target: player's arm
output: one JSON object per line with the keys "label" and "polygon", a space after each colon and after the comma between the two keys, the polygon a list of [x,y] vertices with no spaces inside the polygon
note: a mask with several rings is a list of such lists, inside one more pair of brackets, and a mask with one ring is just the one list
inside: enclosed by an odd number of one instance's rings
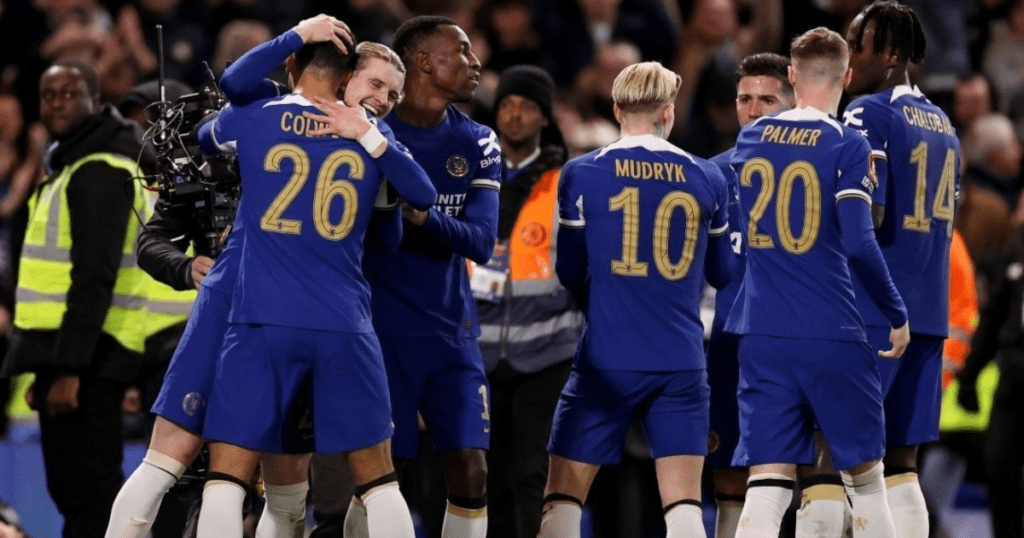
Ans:
{"label": "player's arm", "polygon": [[374,205],[374,209],[366,236],[367,244],[393,252],[397,251],[402,239],[403,233],[402,220],[399,199],[396,191],[385,181],[381,185],[377,198]]}
{"label": "player's arm", "polygon": [[66,300],[67,307],[53,348],[54,362],[60,374],[74,373],[88,367],[100,336],[105,318],[113,300],[113,290],[122,257],[122,249],[130,218],[135,218],[132,209],[132,199],[124,195],[124,185],[130,179],[127,173],[101,162],[92,162],[80,167],[69,181],[67,191],[71,236],[71,281]]}
{"label": "player's arm", "polygon": [[210,120],[200,125],[197,131],[197,137],[201,150],[206,155],[212,156],[235,153],[237,137],[234,132],[238,130],[234,125],[239,123],[242,115],[237,106],[231,104],[220,111]]}
{"label": "player's arm", "polygon": [[867,140],[871,149],[872,163],[877,181],[877,186],[872,194],[871,216],[874,229],[880,229],[884,220],[888,177],[888,149],[891,126],[891,116],[890,111],[881,107],[873,101],[863,98],[850,103],[847,107],[843,116],[845,124],[861,133]]}
{"label": "player's arm", "polygon": [[[491,258],[497,238],[497,228],[499,208],[500,175],[501,149],[495,149],[493,155],[475,155],[483,160],[490,160],[493,164],[481,167],[476,178],[471,181],[467,191],[462,213],[459,218],[446,215],[434,208],[424,212],[405,211],[406,217],[415,225],[422,225],[427,232],[458,255],[465,257],[479,264],[486,264]],[[477,133],[478,137],[489,135],[494,136],[490,129],[482,129]]]}
{"label": "player's arm", "polygon": [[433,206],[437,198],[437,192],[426,173],[413,159],[407,149],[396,141],[388,128],[379,128],[378,123],[369,119],[366,110],[358,104],[349,104],[313,97],[313,103],[326,114],[316,114],[305,110],[304,116],[319,123],[320,127],[309,131],[310,135],[319,136],[332,134],[358,142],[374,160],[402,198],[411,206],[420,210],[425,210]]}
{"label": "player's arm", "polygon": [[156,280],[178,290],[194,289],[199,280],[212,268],[213,260],[205,256],[192,257],[185,254],[189,241],[189,231],[176,220],[168,216],[165,201],[159,200],[156,205],[154,214],[140,233],[137,243],[137,265]]}
{"label": "player's arm", "polygon": [[716,210],[711,216],[708,236],[708,244],[704,265],[705,278],[712,287],[719,289],[726,287],[730,282],[735,267],[736,257],[731,244],[728,216],[730,201],[727,184],[718,167],[708,167],[713,174],[709,174],[714,186]]}
{"label": "player's arm", "polygon": [[840,157],[840,188],[836,194],[838,214],[842,244],[848,260],[849,267],[861,281],[873,301],[882,312],[894,330],[890,338],[895,346],[892,350],[880,353],[883,357],[898,358],[909,341],[908,317],[906,307],[893,282],[876,241],[870,210],[872,181],[868,174],[867,144],[861,140],[859,144],[846,144]]}
{"label": "player's arm", "polygon": [[333,17],[325,15],[318,16],[301,21],[296,27],[273,39],[253,48],[225,69],[220,81],[221,89],[230,102],[237,105],[242,105],[261,99],[281,95],[281,89],[277,83],[266,78],[293,53],[299,50],[306,43],[332,41],[344,52],[354,44],[354,38],[346,25]]}
{"label": "player's arm", "polygon": [[589,273],[587,251],[585,237],[585,219],[583,211],[583,195],[575,189],[574,178],[575,163],[569,161],[562,169],[558,185],[559,221],[556,250],[556,274],[563,286],[578,297],[585,295]]}

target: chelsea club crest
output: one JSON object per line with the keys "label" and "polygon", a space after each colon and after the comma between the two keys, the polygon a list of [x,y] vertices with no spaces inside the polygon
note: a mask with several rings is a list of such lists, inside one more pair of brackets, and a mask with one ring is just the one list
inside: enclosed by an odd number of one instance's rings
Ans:
{"label": "chelsea club crest", "polygon": [[469,167],[468,160],[463,155],[455,154],[446,159],[446,171],[452,176],[456,178],[461,178],[466,176],[469,171]]}

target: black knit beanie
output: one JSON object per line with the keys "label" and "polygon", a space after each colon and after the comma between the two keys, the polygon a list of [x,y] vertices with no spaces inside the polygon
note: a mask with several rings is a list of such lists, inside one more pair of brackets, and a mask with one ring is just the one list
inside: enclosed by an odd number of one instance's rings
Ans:
{"label": "black knit beanie", "polygon": [[494,105],[495,111],[504,96],[511,94],[520,95],[530,99],[538,104],[547,118],[552,118],[552,106],[555,89],[555,85],[551,76],[542,68],[531,65],[518,65],[508,68],[501,73],[494,99]]}

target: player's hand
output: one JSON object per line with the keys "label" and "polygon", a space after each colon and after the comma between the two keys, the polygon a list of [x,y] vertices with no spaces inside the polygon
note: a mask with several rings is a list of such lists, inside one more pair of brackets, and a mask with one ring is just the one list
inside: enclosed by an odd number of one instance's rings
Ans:
{"label": "player's hand", "polygon": [[51,415],[60,415],[72,412],[78,408],[78,396],[80,385],[80,378],[76,375],[67,375],[58,378],[51,386],[47,396],[47,405]]}
{"label": "player's hand", "polygon": [[200,255],[193,258],[190,267],[190,274],[193,284],[196,289],[199,289],[202,280],[207,275],[214,265],[214,260],[209,257]]}
{"label": "player's hand", "polygon": [[891,329],[889,340],[893,347],[887,351],[880,350],[878,353],[881,357],[889,359],[897,359],[901,357],[905,351],[910,341],[909,322],[900,327]]}
{"label": "player's hand", "polygon": [[421,226],[429,219],[429,212],[419,210],[407,204],[402,204],[402,212],[403,218],[417,226]]}
{"label": "player's hand", "polygon": [[976,414],[979,410],[979,404],[976,385],[978,379],[974,377],[963,377],[958,379],[959,383],[957,395],[957,400],[960,406],[965,410]]}
{"label": "player's hand", "polygon": [[355,46],[355,39],[349,27],[344,22],[326,14],[321,14],[314,17],[301,21],[294,29],[306,44],[330,41],[334,43],[344,55],[349,53],[349,47]]}
{"label": "player's hand", "polygon": [[332,101],[317,97],[313,97],[313,103],[327,115],[321,115],[306,111],[302,114],[307,118],[321,123],[323,126],[308,131],[310,135],[319,136],[333,134],[351,140],[358,140],[371,129],[372,125],[367,117],[367,111],[360,105],[349,105],[345,103]]}

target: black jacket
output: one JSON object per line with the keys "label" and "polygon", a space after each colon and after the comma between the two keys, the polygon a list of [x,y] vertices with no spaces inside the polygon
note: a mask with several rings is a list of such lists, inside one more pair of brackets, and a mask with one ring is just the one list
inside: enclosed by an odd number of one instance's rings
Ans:
{"label": "black jacket", "polygon": [[[71,239],[71,284],[67,294],[67,308],[61,327],[55,331],[16,331],[3,368],[4,376],[30,371],[60,374],[87,373],[105,378],[128,381],[134,376],[138,367],[138,356],[120,346],[98,345],[102,332],[102,326],[111,303],[125,235],[130,218],[142,218],[133,211],[133,181],[142,181],[121,170],[98,161],[81,166],[69,180],[66,193],[70,217]],[[112,106],[104,106],[98,113],[88,118],[69,135],[56,141],[44,157],[44,166],[52,178],[65,167],[92,153],[107,152],[138,160],[147,174],[155,170],[155,155],[143,147],[140,127],[124,119]]]}
{"label": "black jacket", "polygon": [[971,348],[959,377],[966,382],[973,383],[987,363],[994,359],[998,360],[1004,375],[1016,375],[1020,380],[1024,378],[1024,294],[1024,227],[1017,229],[1000,256],[991,265],[991,271],[978,270],[987,285],[987,301],[980,313],[979,324],[971,342]]}

